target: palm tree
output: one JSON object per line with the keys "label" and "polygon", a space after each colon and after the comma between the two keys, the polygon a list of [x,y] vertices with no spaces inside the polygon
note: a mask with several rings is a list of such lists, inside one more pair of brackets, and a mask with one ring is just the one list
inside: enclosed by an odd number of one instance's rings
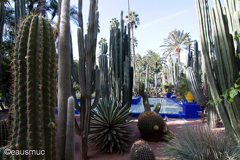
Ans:
{"label": "palm tree", "polygon": [[8,0],[1,0],[0,4],[1,2],[3,6],[4,5],[5,7],[5,4],[9,6],[11,6],[10,1]]}
{"label": "palm tree", "polygon": [[178,63],[180,63],[180,50],[181,52],[184,47],[186,49],[190,43],[190,33],[184,33],[184,30],[182,31],[175,29],[176,30],[172,30],[169,34],[168,37],[164,39],[164,45],[159,46],[162,47],[164,47],[163,52],[164,50],[163,55],[166,55],[166,57],[171,53],[175,51],[177,53],[178,57]]}
{"label": "palm tree", "polygon": [[118,28],[119,24],[119,22],[116,18],[112,18],[112,20],[110,22],[110,30],[113,28]]}
{"label": "palm tree", "polygon": [[100,48],[101,48],[101,44],[106,43],[107,43],[107,39],[102,37],[101,38],[98,43],[99,47]]}
{"label": "palm tree", "polygon": [[139,15],[137,14],[133,11],[131,11],[129,15],[126,16],[127,20],[127,21],[130,25],[131,33],[131,40],[132,46],[133,62],[133,69],[135,69],[136,61],[135,53],[134,44],[134,28],[136,29],[140,23]]}
{"label": "palm tree", "polygon": [[137,47],[138,45],[138,41],[135,36],[133,40],[134,42],[134,47]]}

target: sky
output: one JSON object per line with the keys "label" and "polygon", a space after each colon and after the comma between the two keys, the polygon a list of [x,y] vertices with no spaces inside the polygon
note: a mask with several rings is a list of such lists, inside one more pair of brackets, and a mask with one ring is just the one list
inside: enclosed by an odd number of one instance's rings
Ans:
{"label": "sky", "polygon": [[[139,53],[141,56],[145,55],[147,50],[151,49],[157,53],[161,53],[160,45],[164,45],[164,38],[167,38],[170,31],[176,29],[181,31],[184,30],[184,33],[190,32],[191,40],[199,40],[198,27],[198,20],[195,3],[195,0],[130,0],[130,11],[134,11],[139,15],[140,23],[137,29],[134,30],[134,35],[138,41],[138,45],[135,49],[135,53]],[[98,4],[99,16],[100,33],[98,33],[98,41],[103,37],[107,39],[107,42],[109,42],[110,30],[110,22],[112,18],[116,18],[120,21],[120,14],[122,10],[124,17],[128,14],[128,5],[127,0],[99,0]],[[78,59],[77,29],[77,26],[71,21],[71,30],[73,42],[73,49],[74,59]],[[83,22],[85,25],[84,29],[86,34],[86,25],[88,16],[89,8],[89,0],[83,0]],[[186,62],[186,52],[184,52],[181,57],[181,61]],[[71,0],[71,5],[78,6],[78,0]],[[213,0],[209,0],[209,7],[213,6]],[[97,54],[99,53],[99,49],[97,46]],[[224,5],[223,0],[221,0],[223,6]]]}

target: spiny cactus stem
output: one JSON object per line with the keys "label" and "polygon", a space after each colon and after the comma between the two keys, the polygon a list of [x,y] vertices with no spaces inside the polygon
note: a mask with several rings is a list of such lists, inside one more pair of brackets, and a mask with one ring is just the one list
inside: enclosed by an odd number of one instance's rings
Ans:
{"label": "spiny cactus stem", "polygon": [[95,97],[93,104],[91,107],[91,109],[94,109],[97,105],[99,101],[100,95],[100,79],[99,81],[100,77],[100,70],[98,69],[94,72],[96,72],[96,76],[95,79],[96,77],[95,81],[96,85],[95,83],[96,87],[94,88],[96,88]]}
{"label": "spiny cactus stem", "polygon": [[83,32],[81,28],[78,28],[77,32],[78,36],[78,41],[79,57],[79,70],[78,68],[79,74],[79,82],[81,89],[81,95],[86,98],[86,87],[85,89],[86,85],[85,78],[84,79],[85,75],[85,57],[84,42],[82,32]]}

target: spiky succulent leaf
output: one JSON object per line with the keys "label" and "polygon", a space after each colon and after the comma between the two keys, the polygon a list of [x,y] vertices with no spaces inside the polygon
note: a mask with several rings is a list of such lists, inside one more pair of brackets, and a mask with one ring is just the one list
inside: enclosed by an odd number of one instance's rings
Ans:
{"label": "spiky succulent leaf", "polygon": [[118,106],[115,100],[112,100],[110,98],[108,103],[106,99],[100,101],[96,109],[92,111],[93,115],[91,120],[90,135],[89,139],[94,143],[96,147],[102,150],[102,152],[107,151],[113,152],[115,150],[119,152],[121,152],[128,149],[132,130],[130,126],[131,125],[129,120],[128,119],[129,109],[127,105],[123,106],[122,108],[119,104]]}

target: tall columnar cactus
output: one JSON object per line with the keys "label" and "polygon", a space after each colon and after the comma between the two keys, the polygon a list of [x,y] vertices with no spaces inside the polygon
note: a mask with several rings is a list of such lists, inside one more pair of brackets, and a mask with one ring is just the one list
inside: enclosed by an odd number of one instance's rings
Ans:
{"label": "tall columnar cactus", "polygon": [[25,7],[25,0],[15,0],[15,29],[17,30],[23,19],[24,19],[26,10]]}
{"label": "tall columnar cactus", "polygon": [[189,67],[193,67],[193,54],[191,50],[191,44],[189,44],[188,49],[188,59],[187,66]]}
{"label": "tall columnar cactus", "polygon": [[199,85],[201,82],[201,54],[199,54],[198,46],[198,42],[196,40],[194,43],[194,54],[196,58],[195,60],[195,64],[194,68],[195,66],[195,70],[196,80]]}
{"label": "tall columnar cactus", "polygon": [[198,84],[194,73],[192,67],[188,67],[186,70],[186,76],[189,89],[193,96],[195,101],[199,104],[203,106],[206,105],[206,99],[204,95],[203,94],[202,90],[200,90],[200,88],[199,84]]}
{"label": "tall columnar cactus", "polygon": [[174,62],[172,58],[169,58],[169,65],[167,75],[168,83],[172,83],[173,85],[176,84],[177,81],[179,77],[179,66],[177,62]]}
{"label": "tall columnar cactus", "polygon": [[[3,4],[0,4],[0,47],[2,43],[2,39],[4,24],[6,13],[5,8]],[[2,61],[1,63],[2,58],[1,47],[0,48],[0,70],[1,82],[0,86],[1,85],[2,90],[4,90],[3,87],[3,83],[2,68]]]}
{"label": "tall columnar cactus", "polygon": [[61,8],[59,5],[59,12],[61,9],[60,19],[58,28],[59,32],[58,58],[58,100],[58,118],[57,143],[58,151],[57,158],[60,160],[64,160],[65,156],[66,139],[66,135],[67,107],[67,100],[70,95],[71,97],[71,63],[70,59],[71,55],[71,43],[70,38],[71,40],[70,27],[70,1],[68,0],[62,0],[58,2],[61,4]]}
{"label": "tall columnar cactus", "polygon": [[99,57],[99,61],[100,77],[100,81],[101,91],[101,95],[103,99],[108,99],[109,97],[109,93],[108,76],[108,65],[107,54],[106,56],[107,50],[108,48],[107,43],[103,43],[101,46],[101,53],[102,53]]}
{"label": "tall columnar cactus", "polygon": [[157,75],[156,73],[154,79],[155,77],[155,91],[156,97],[158,92],[157,89],[157,84],[158,80],[157,82],[158,78],[157,80]]}
{"label": "tall columnar cactus", "polygon": [[[240,132],[238,124],[240,121],[240,104],[239,95],[236,96],[232,104],[228,104],[225,99],[225,103],[219,103],[220,95],[224,93],[227,89],[233,87],[235,82],[237,73],[239,72],[239,68],[237,66],[237,55],[236,51],[239,46],[239,42],[234,49],[234,45],[232,37],[237,33],[239,33],[237,29],[231,32],[231,24],[227,24],[227,20],[233,24],[239,26],[239,19],[232,20],[226,17],[232,16],[236,13],[237,15],[239,11],[239,6],[239,2],[230,0],[227,0],[227,9],[230,13],[227,12],[227,16],[224,14],[226,13],[224,8],[222,8],[219,0],[214,0],[215,7],[208,10],[208,5],[206,0],[196,0],[196,3],[199,20],[200,36],[203,57],[205,64],[205,71],[207,75],[207,80],[211,93],[212,100],[216,103],[215,107],[219,115],[222,120],[224,125],[232,138],[239,144],[240,138]],[[236,8],[233,10],[230,9],[232,8],[228,6],[229,4],[236,5],[231,9]],[[213,55],[214,51],[213,46],[213,42],[215,47],[215,55]],[[214,40],[211,36],[213,30]]]}
{"label": "tall columnar cactus", "polygon": [[[6,13],[5,8],[3,4],[0,4],[0,46],[1,46],[3,31],[3,30],[5,18]],[[0,49],[0,58],[1,56],[1,47]]]}
{"label": "tall columnar cactus", "polygon": [[74,118],[75,112],[74,108],[75,110],[75,104],[74,99],[72,96],[68,98],[68,108],[67,115],[68,113],[67,118],[67,123],[66,140],[65,155],[65,159],[70,159],[74,160],[75,148],[75,137],[74,139],[75,131],[75,127]]}
{"label": "tall columnar cactus", "polygon": [[41,16],[30,16],[24,20],[20,27],[15,44],[15,49],[13,57],[13,66],[14,70],[13,73],[15,76],[13,94],[13,105],[15,115],[13,133],[11,143],[11,148],[21,150],[32,149],[36,150],[45,149],[45,155],[41,156],[19,156],[24,159],[28,158],[30,159],[56,159],[55,154],[55,111],[55,76],[56,72],[55,59],[55,50],[53,30],[49,22]]}
{"label": "tall columnar cactus", "polygon": [[[78,36],[79,60],[79,69],[78,67],[79,75],[79,82],[81,89],[81,99],[80,106],[76,105],[76,109],[80,110],[80,128],[76,123],[76,129],[80,136],[80,145],[81,159],[87,159],[87,145],[90,126],[90,122],[91,110],[97,106],[99,100],[100,94],[100,71],[95,64],[96,48],[97,41],[98,25],[99,14],[97,4],[98,0],[91,0],[90,3],[89,18],[87,34],[84,37],[83,31],[84,31],[83,27],[82,10],[82,0],[79,0],[79,17],[78,22],[79,20]],[[91,106],[91,96],[95,91],[95,98],[93,103]]]}
{"label": "tall columnar cactus", "polygon": [[145,84],[147,93],[147,95],[150,89],[149,84],[149,67],[147,63],[146,70],[146,77]]}
{"label": "tall columnar cactus", "polygon": [[113,98],[117,98],[117,104],[121,103],[122,107],[127,104],[130,108],[131,106],[132,95],[133,79],[133,69],[131,66],[131,62],[130,41],[130,25],[127,26],[129,27],[124,27],[123,12],[121,12],[121,23],[120,28],[112,28],[110,32],[110,50],[109,48],[110,56],[109,64],[110,70],[110,77],[111,97]]}
{"label": "tall columnar cactus", "polygon": [[8,141],[9,134],[9,130],[7,126],[7,122],[5,120],[1,120],[0,123],[0,147],[6,146]]}

